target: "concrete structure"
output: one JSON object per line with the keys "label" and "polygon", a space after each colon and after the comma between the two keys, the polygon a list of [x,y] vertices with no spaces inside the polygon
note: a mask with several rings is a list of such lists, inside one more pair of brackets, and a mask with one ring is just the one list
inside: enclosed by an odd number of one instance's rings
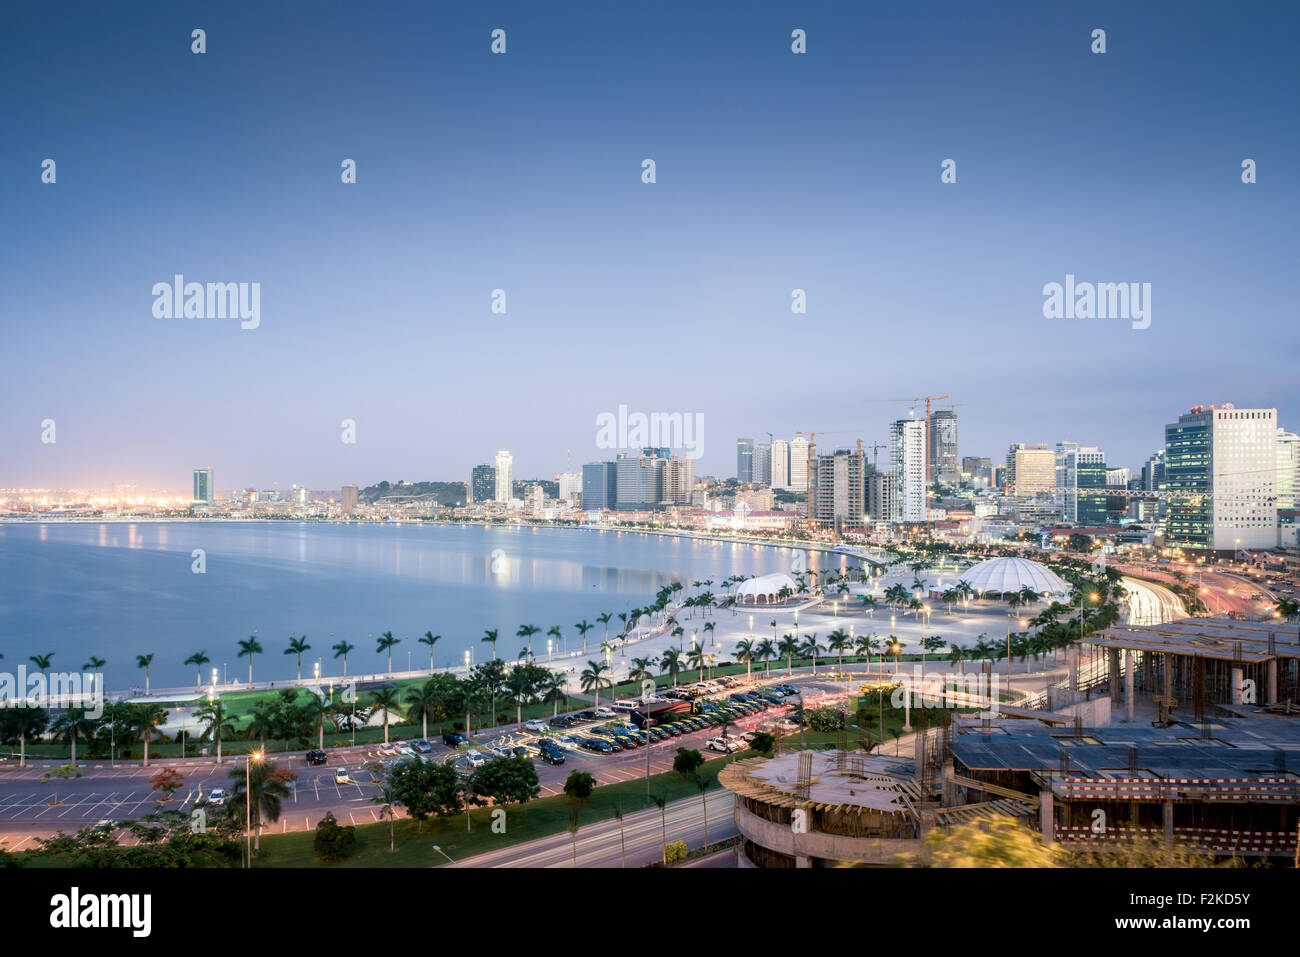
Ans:
{"label": "concrete structure", "polygon": [[565,472],[557,474],[555,478],[558,488],[558,498],[567,502],[575,502],[580,501],[582,494],[582,473]]}
{"label": "concrete structure", "polygon": [[737,443],[737,471],[736,475],[738,483],[743,485],[750,484],[754,481],[754,440],[750,438],[738,438]]}
{"label": "concrete structure", "polygon": [[695,485],[694,466],[693,460],[673,455],[663,465],[663,483],[662,502],[669,504],[690,504]]}
{"label": "concrete structure", "polygon": [[1278,428],[1277,433],[1276,461],[1277,465],[1276,492],[1276,503],[1279,510],[1288,510],[1297,508],[1297,497],[1300,492],[1300,435]]}
{"label": "concrete structure", "polygon": [[598,462],[583,464],[582,507],[590,511],[616,508],[617,496],[617,467],[615,462]]}
{"label": "concrete structure", "polygon": [[796,436],[790,441],[789,454],[789,480],[788,489],[797,492],[803,492],[807,490],[808,484],[808,439],[804,436]]}
{"label": "concrete structure", "polygon": [[635,510],[653,508],[661,504],[664,496],[664,472],[665,460],[655,455],[620,453],[615,462],[617,475],[615,508],[622,510]]}
{"label": "concrete structure", "polygon": [[930,437],[931,480],[956,485],[960,479],[958,452],[958,417],[954,410],[937,410],[931,415]]}
{"label": "concrete structure", "polygon": [[833,529],[837,533],[847,528],[861,528],[866,512],[862,454],[855,451],[842,449],[830,454],[817,456],[810,475],[808,516],[810,521],[820,526]]}
{"label": "concrete structure", "polygon": [[771,482],[771,444],[761,443],[755,446],[753,465],[753,483],[758,485],[769,486]]}
{"label": "concrete structure", "polygon": [[471,478],[467,488],[467,505],[492,501],[496,493],[496,469],[490,465],[483,464],[473,467],[471,474]]}
{"label": "concrete structure", "polygon": [[1007,452],[1005,479],[1009,494],[1023,498],[1031,498],[1037,495],[1054,495],[1056,487],[1056,452],[1045,445],[1027,445],[1016,443],[1011,446]]}
{"label": "concrete structure", "polygon": [[508,451],[502,450],[497,452],[495,459],[495,481],[494,500],[501,503],[508,503],[513,497],[513,455]]}
{"label": "concrete structure", "polygon": [[1055,452],[1056,487],[1063,503],[1063,520],[1082,525],[1100,525],[1106,522],[1106,497],[1107,471],[1104,451],[1097,447],[1081,447],[1075,443],[1063,442],[1057,445]]}
{"label": "concrete structure", "polygon": [[341,492],[341,507],[343,514],[348,515],[353,514],[356,510],[358,503],[358,497],[359,491],[357,485],[347,485],[342,487]]}

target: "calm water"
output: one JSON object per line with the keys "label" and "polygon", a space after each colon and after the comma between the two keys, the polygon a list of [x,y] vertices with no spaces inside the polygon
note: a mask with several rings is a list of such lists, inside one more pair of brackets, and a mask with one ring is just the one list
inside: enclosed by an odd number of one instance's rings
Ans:
{"label": "calm water", "polygon": [[[427,666],[428,649],[414,640],[428,630],[443,636],[434,653],[438,667],[461,663],[464,649],[473,647],[476,660],[485,660],[489,648],[479,641],[485,628],[499,628],[498,655],[511,660],[524,644],[514,633],[523,622],[541,626],[533,651],[545,653],[547,628],[559,624],[571,650],[582,646],[573,623],[649,603],[660,586],[675,580],[691,581],[787,570],[788,550],[637,534],[568,529],[264,523],[0,525],[0,649],[10,670],[33,654],[54,652],[54,670],[77,670],[92,653],[106,659],[106,688],[143,687],[143,673],[135,667],[136,654],[155,653],[151,674],[155,687],[190,685],[195,672],[183,659],[202,649],[233,679],[247,678],[247,659],[236,659],[236,642],[255,632],[266,653],[255,659],[255,679],[293,677],[296,659],[283,653],[289,636],[306,634],[312,649],[304,657],[304,675],[319,656],[325,674],[341,673],[329,647],[344,637],[358,648],[349,655],[350,674],[383,670],[384,657],[375,652],[375,635],[388,630],[404,640],[393,652],[394,669]],[[206,551],[206,574],[191,573],[193,549]],[[605,629],[599,624],[588,634],[589,648],[599,643]]]}

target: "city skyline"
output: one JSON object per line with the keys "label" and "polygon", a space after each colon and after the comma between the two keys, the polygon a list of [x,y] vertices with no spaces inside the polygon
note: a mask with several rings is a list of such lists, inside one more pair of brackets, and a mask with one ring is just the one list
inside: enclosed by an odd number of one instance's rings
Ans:
{"label": "city skyline", "polygon": [[[518,474],[547,475],[599,459],[596,418],[620,407],[701,415],[708,428],[696,474],[731,475],[735,437],[866,426],[863,438],[879,442],[907,408],[864,404],[874,397],[946,392],[960,407],[962,449],[995,458],[1012,442],[1101,444],[1113,461],[1135,467],[1160,446],[1167,417],[1199,404],[1275,407],[1285,428],[1298,420],[1291,357],[1299,344],[1289,283],[1297,131],[1286,123],[1291,9],[1278,10],[1272,32],[1182,6],[1175,22],[1157,9],[1027,7],[1014,15],[889,11],[691,10],[692,31],[593,6],[563,21],[515,4],[484,16],[399,6],[319,17],[308,31],[289,10],[202,12],[208,52],[190,53],[193,11],[18,10],[9,24],[0,96],[10,122],[0,152],[0,201],[28,231],[0,267],[0,306],[6,316],[0,486],[175,487],[201,462],[235,487],[281,481],[319,489],[386,479],[461,479],[502,445],[513,450]],[[1148,329],[1124,321],[1044,318],[1043,287],[1077,275],[1079,281],[1151,283]],[[153,287],[180,274],[190,281],[261,284],[259,324],[155,317]],[[781,384],[790,354],[816,385]],[[507,55],[491,55],[489,32],[500,25],[511,37]],[[1096,25],[1109,31],[1105,56],[1088,49]],[[790,54],[793,27],[808,31],[808,53]],[[41,182],[43,157],[58,161],[57,182]],[[1258,162],[1258,182],[1241,182],[1243,158]],[[356,184],[339,181],[344,159],[356,161]],[[656,160],[657,182],[641,182],[643,159]],[[942,162],[956,160],[956,183],[940,182]],[[807,313],[792,313],[792,290],[805,292]],[[57,443],[41,442],[46,420],[57,424]],[[1210,369],[1213,386],[1186,382]],[[77,120],[48,129],[51,114]]]}

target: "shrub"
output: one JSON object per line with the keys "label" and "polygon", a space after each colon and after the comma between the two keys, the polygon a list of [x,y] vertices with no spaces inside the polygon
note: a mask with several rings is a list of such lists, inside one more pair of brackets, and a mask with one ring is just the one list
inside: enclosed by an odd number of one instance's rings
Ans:
{"label": "shrub", "polygon": [[589,798],[596,785],[594,776],[587,772],[575,770],[568,775],[564,785],[564,792],[570,799],[585,801]]}
{"label": "shrub", "polygon": [[808,713],[808,726],[811,730],[822,733],[837,731],[845,727],[845,717],[842,711],[831,707],[820,707]]}
{"label": "shrub", "polygon": [[677,841],[665,845],[664,850],[666,864],[671,865],[686,859],[688,851],[687,847],[684,841]]}
{"label": "shrub", "polygon": [[351,826],[340,826],[332,812],[327,812],[315,829],[314,850],[318,857],[327,862],[334,862],[343,859],[349,855],[355,842],[355,829]]}

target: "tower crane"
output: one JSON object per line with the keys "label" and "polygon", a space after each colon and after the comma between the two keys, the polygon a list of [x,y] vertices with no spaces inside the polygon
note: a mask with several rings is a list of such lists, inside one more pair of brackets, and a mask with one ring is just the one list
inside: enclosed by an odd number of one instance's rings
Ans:
{"label": "tower crane", "polygon": [[909,402],[913,404],[913,411],[916,403],[924,400],[926,404],[926,437],[924,454],[925,464],[925,494],[927,502],[930,493],[931,467],[931,456],[930,452],[932,427],[931,416],[933,402],[951,398],[947,394],[938,396],[926,396],[911,398],[870,399],[865,401],[869,403],[887,402],[891,403],[900,402]]}

